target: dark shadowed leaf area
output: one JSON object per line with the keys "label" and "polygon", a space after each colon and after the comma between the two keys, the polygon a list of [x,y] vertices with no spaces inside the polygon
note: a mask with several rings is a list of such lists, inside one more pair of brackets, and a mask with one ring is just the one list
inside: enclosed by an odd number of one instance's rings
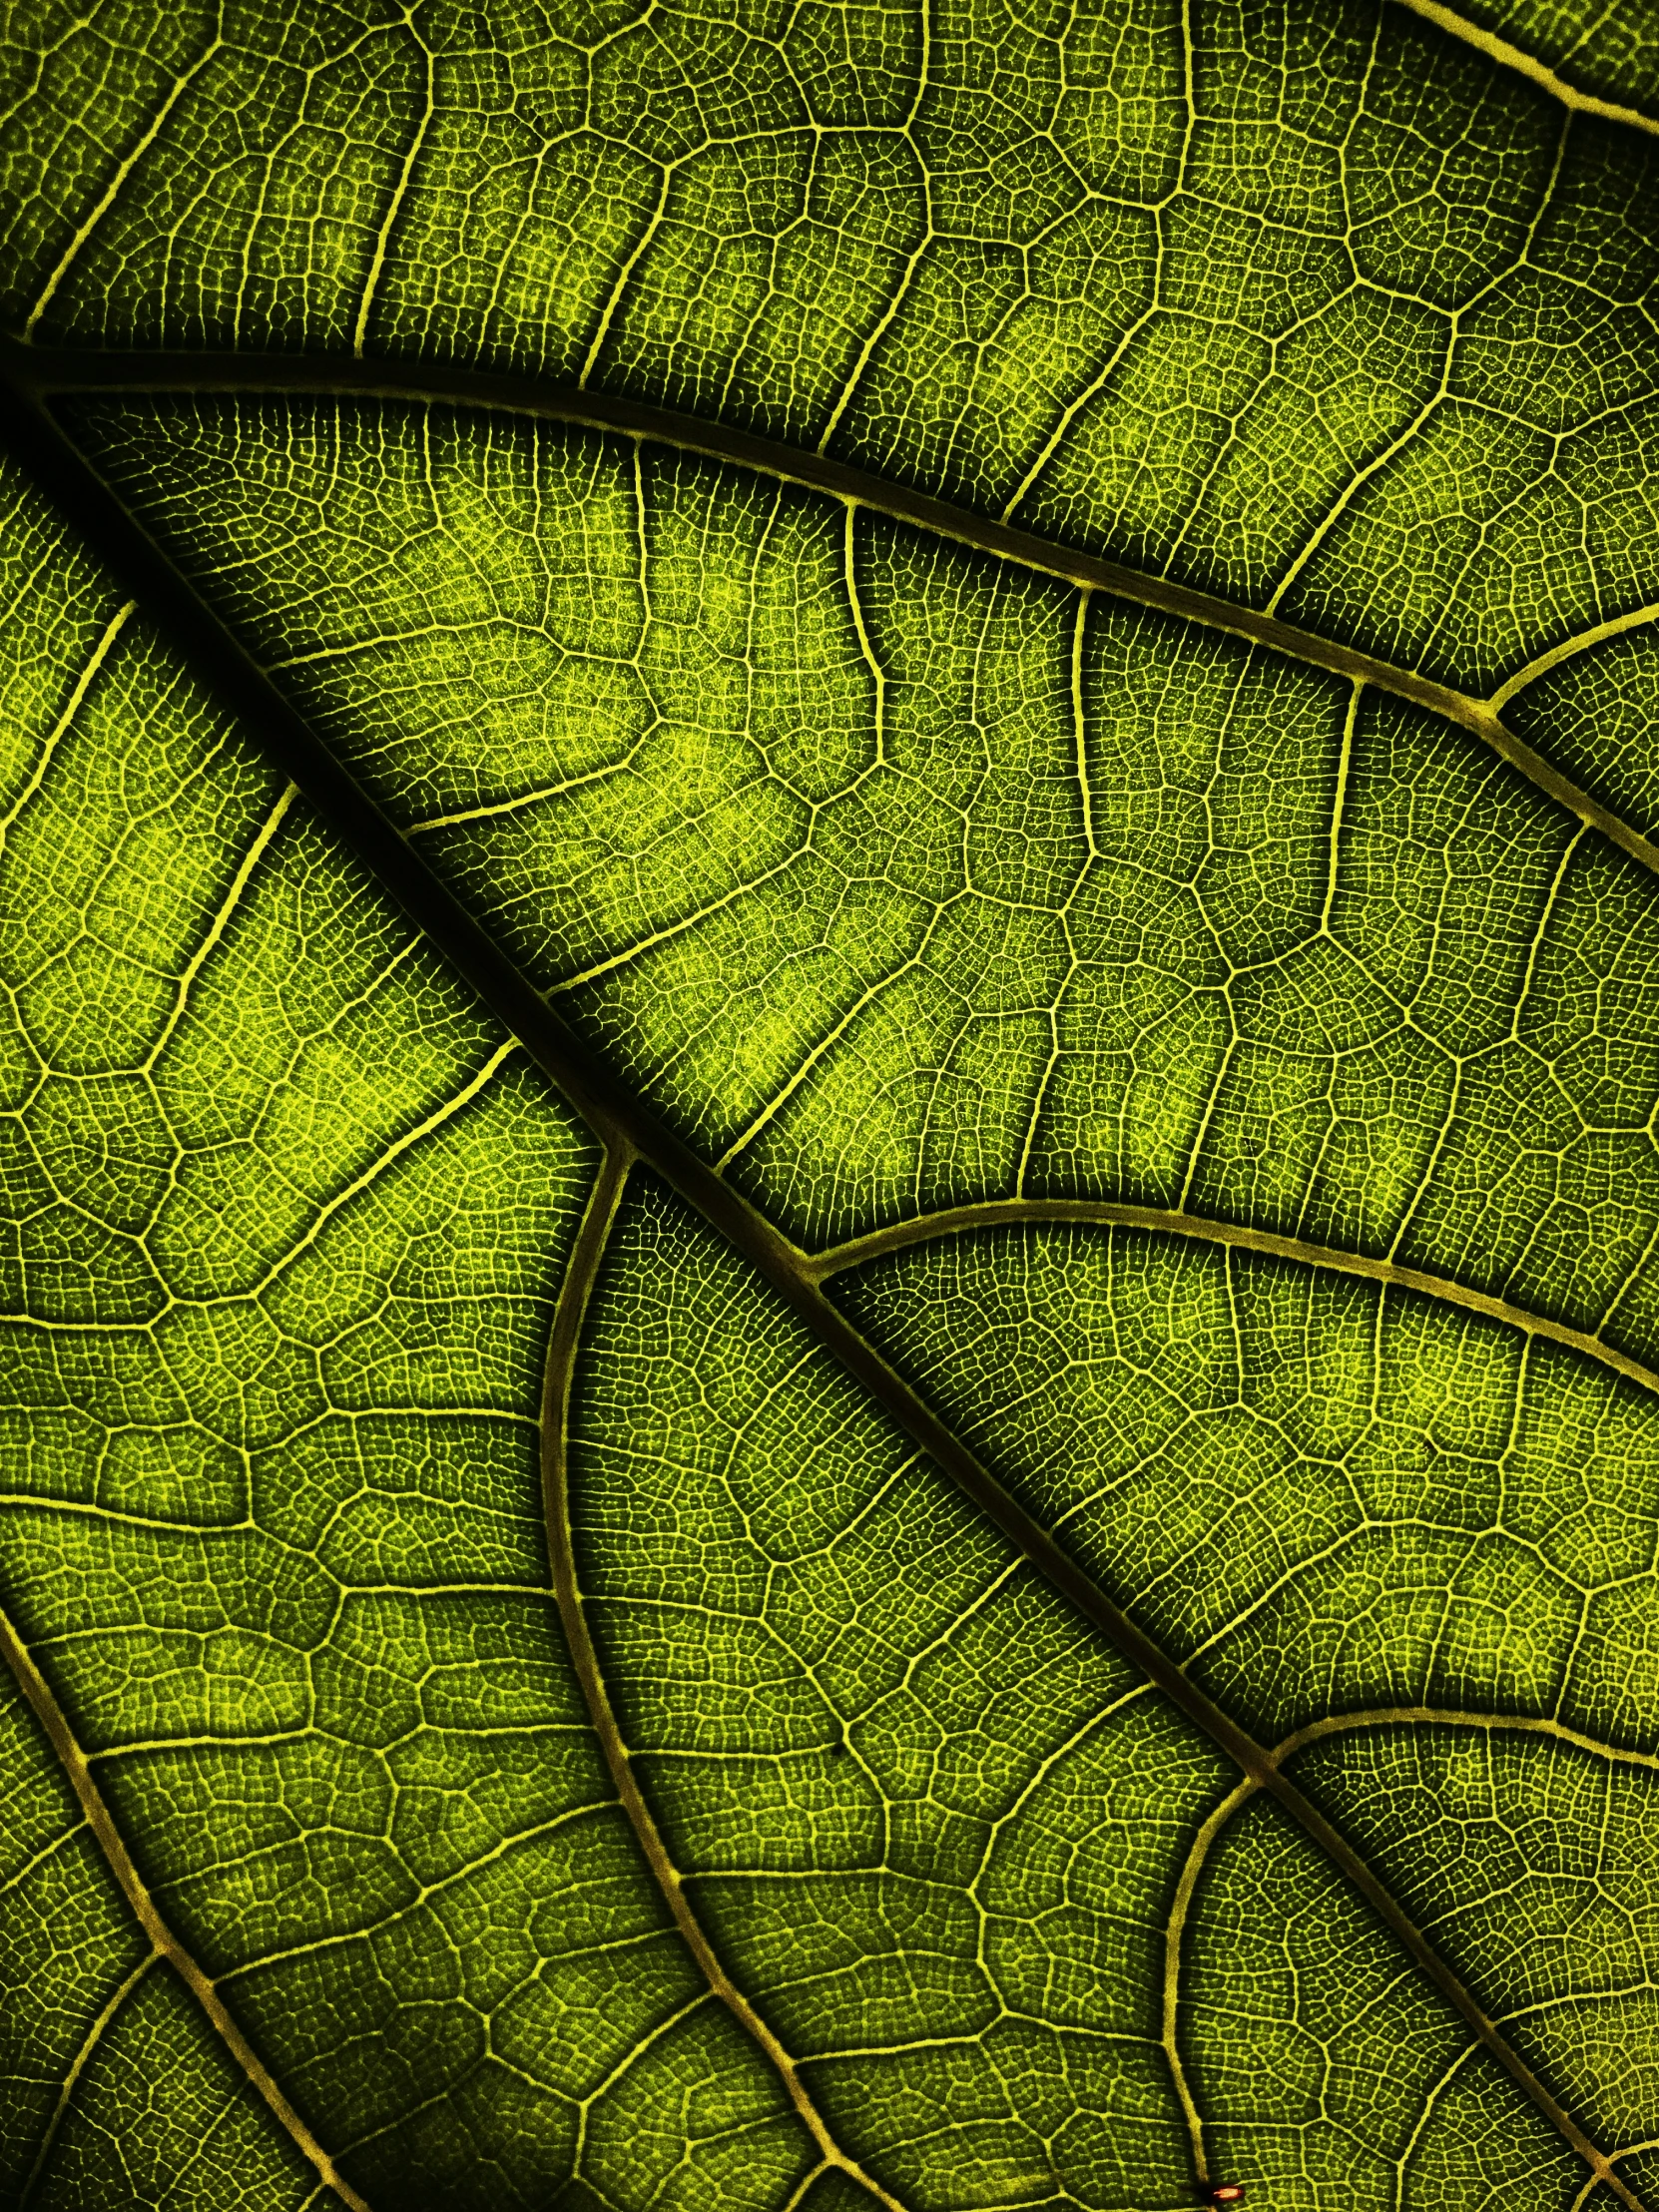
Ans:
{"label": "dark shadowed leaf area", "polygon": [[1659,2212],[1659,0],[15,0],[0,33],[3,606],[0,610],[0,2205],[49,2212],[1174,2212],[1242,2186],[1249,2212]]}

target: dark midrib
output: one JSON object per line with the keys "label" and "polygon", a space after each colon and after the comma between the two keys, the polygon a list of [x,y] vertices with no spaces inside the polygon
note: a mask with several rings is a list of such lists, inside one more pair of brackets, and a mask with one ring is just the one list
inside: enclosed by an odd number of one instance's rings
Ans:
{"label": "dark midrib", "polygon": [[1646,2210],[1492,2021],[1387,1891],[1310,1800],[1272,1766],[1271,1756],[1186,1677],[974,1457],[925,1401],[828,1300],[801,1253],[590,1055],[531,984],[416,854],[80,454],[31,392],[13,387],[0,414],[0,433],[23,472],[63,512],[141,605],[165,640],[406,913],[545,1071],[609,1151],[647,1163],[745,1257],[823,1347],[1099,1632],[1289,1813],[1359,1891],[1504,2070],[1630,2212]]}
{"label": "dark midrib", "polygon": [[1569,779],[1506,727],[1491,703],[1242,605],[1046,539],[826,455],[606,393],[554,386],[529,376],[334,356],[103,352],[38,348],[6,337],[0,340],[0,373],[15,391],[43,402],[54,393],[109,391],[371,397],[410,403],[479,407],[599,429],[685,451],[811,488],[1077,587],[1157,609],[1408,701],[1472,733],[1541,791],[1650,870],[1659,873],[1659,845]]}

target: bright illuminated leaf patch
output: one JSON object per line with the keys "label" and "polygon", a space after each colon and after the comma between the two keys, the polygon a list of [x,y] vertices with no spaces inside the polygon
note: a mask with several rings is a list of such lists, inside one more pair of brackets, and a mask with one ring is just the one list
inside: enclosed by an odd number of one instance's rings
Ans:
{"label": "bright illuminated leaf patch", "polygon": [[1659,2212],[1659,14],[1528,1],[845,6],[54,7],[27,0],[4,31],[5,580],[0,636],[0,2202],[33,2211],[1176,2212],[1242,2186],[1251,2212]]}

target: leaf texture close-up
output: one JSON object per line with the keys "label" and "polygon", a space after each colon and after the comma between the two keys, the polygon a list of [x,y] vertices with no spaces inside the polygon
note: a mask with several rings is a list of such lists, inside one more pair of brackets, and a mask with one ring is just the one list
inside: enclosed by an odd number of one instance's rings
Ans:
{"label": "leaf texture close-up", "polygon": [[1251,2212],[1659,2212],[1659,3],[1646,0],[13,0],[0,27],[0,2205],[40,2212],[1147,2212],[1246,2198]]}

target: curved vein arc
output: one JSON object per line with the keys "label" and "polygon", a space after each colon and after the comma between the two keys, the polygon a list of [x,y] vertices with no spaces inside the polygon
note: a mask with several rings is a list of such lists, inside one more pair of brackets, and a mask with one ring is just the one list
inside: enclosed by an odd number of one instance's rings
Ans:
{"label": "curved vein arc", "polygon": [[826,1296],[812,1261],[587,1051],[511,958],[426,864],[65,436],[30,383],[13,379],[0,431],[21,471],[80,531],[117,576],[129,582],[163,638],[310,804],[315,813],[505,1027],[515,1034],[613,1159],[647,1163],[749,1264],[828,1355],[937,1465],[981,1514],[1126,1661],[1155,1685],[1246,1774],[1254,1775],[1369,1904],[1557,2132],[1603,2177],[1628,2212],[1647,2212],[1557,2100],[1500,2034],[1379,1879],[1303,1793],[1273,1768],[1270,1757],[1166,1655],[996,1479],[925,1400]]}
{"label": "curved vein arc", "polygon": [[568,1482],[568,1423],[570,1398],[587,1307],[635,1155],[627,1145],[609,1146],[588,1202],[556,1306],[545,1371],[542,1429],[542,1483],[554,1593],[570,1654],[613,1786],[677,1930],[713,1992],[770,2062],[820,2154],[820,2166],[837,2168],[889,2212],[907,2211],[836,2142],[802,2080],[796,2061],[725,1969],[685,1894],[684,1883],[636,1780],[587,1624],[576,1573]]}
{"label": "curved vein arc", "polygon": [[[1209,2179],[1201,2115],[1191,2093],[1178,2043],[1183,1944],[1187,1922],[1200,1877],[1219,1838],[1235,1817],[1267,1787],[1267,1773],[1281,1774],[1285,1763],[1308,1746],[1341,1734],[1389,1725],[1447,1726],[1541,1735],[1609,1761],[1659,1771],[1659,1756],[1635,1752],[1595,1740],[1548,1718],[1450,1708],[1398,1707],[1328,1716],[1290,1734],[1263,1754],[1264,1773],[1249,1774],[1212,1808],[1194,1837],[1183,1862],[1166,1925],[1162,2002],[1162,2045],[1190,2135],[1197,2178],[1202,2183]],[[1587,2157],[1592,2173],[1576,2203],[1580,2206],[1599,2183],[1605,2182],[1628,2208],[1635,2202],[1613,2171],[1619,2160],[1645,2144]]]}
{"label": "curved vein arc", "polygon": [[47,1735],[115,1881],[157,1954],[167,1959],[198,2001],[244,2077],[326,2186],[353,2212],[370,2212],[367,2203],[336,2170],[332,2158],[308,2128],[227,2008],[218,1987],[163,1919],[94,1780],[88,1760],[51,1689],[9,1617],[0,1612],[0,1649],[27,1703]]}
{"label": "curved vein arc", "polygon": [[1210,2179],[1202,2118],[1188,2082],[1178,2040],[1182,1949],[1187,1919],[1200,1875],[1216,1838],[1244,1805],[1256,1796],[1261,1785],[1248,1775],[1213,1808],[1198,1832],[1184,1862],[1166,1925],[1162,2008],[1162,2046],[1187,2126],[1196,2176],[1201,2185]]}
{"label": "curved vein arc", "polygon": [[[1659,2150],[1659,2136],[1647,2140],[1632,2142],[1609,2154],[1610,2163],[1617,2164],[1620,2160],[1643,2153]],[[1582,2212],[1593,2193],[1599,2177],[1592,2176],[1573,2201],[1567,2212]]]}
{"label": "curved vein arc", "polygon": [[1659,136],[1659,121],[1632,107],[1613,103],[1579,90],[1544,63],[1508,41],[1456,14],[1437,0],[1399,0],[1401,4],[1427,22],[1505,68],[1515,71],[1570,109],[1629,127],[1652,136]]}
{"label": "curved vein arc", "polygon": [[[1659,845],[1565,776],[1504,726],[1494,704],[1241,604],[1068,547],[819,453],[611,394],[550,385],[532,376],[427,367],[340,356],[129,353],[45,349],[0,337],[0,376],[36,407],[53,394],[98,391],[255,394],[273,397],[370,398],[421,405],[469,406],[569,423],[659,444],[807,487],[1089,592],[1094,590],[1236,636],[1292,659],[1403,699],[1470,732],[1559,805],[1658,874]],[[1562,659],[1578,648],[1570,641],[1552,651]],[[1588,636],[1592,644],[1609,628],[1604,623]]]}
{"label": "curved vein arc", "polygon": [[127,2000],[162,1955],[153,1945],[108,1997],[88,2029],[67,2070],[34,2159],[17,2200],[18,2212],[24,2212],[45,2170],[81,2076],[107,2030]]}
{"label": "curved vein arc", "polygon": [[1544,675],[1595,646],[1649,624],[1659,624],[1659,600],[1611,617],[1587,630],[1575,634],[1543,652],[1512,675],[1490,697],[1486,703],[1495,714],[1511,699]]}
{"label": "curved vein arc", "polygon": [[1311,1745],[1341,1734],[1388,1726],[1417,1726],[1481,1729],[1491,1732],[1536,1735],[1613,1764],[1628,1765],[1659,1773],[1659,1753],[1643,1752],[1593,1738],[1549,1717],[1424,1706],[1402,1706],[1371,1709],[1325,1717],[1286,1737],[1274,1749],[1272,1756],[1279,1765]]}
{"label": "curved vein arc", "polygon": [[1008,1198],[964,1205],[909,1219],[818,1253],[805,1264],[815,1283],[907,1247],[977,1230],[1033,1224],[1081,1224],[1166,1234],[1258,1253],[1418,1293],[1572,1349],[1659,1396],[1659,1374],[1595,1336],[1447,1278],[1381,1258],[1177,1210],[1086,1200]]}

